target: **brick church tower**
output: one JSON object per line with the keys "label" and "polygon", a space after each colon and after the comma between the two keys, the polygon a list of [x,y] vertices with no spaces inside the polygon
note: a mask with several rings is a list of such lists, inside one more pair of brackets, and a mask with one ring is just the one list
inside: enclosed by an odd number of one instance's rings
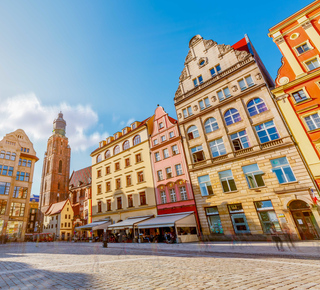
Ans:
{"label": "brick church tower", "polygon": [[53,125],[53,134],[48,140],[47,145],[47,149],[45,153],[42,172],[40,195],[40,208],[42,213],[45,213],[48,208],[52,203],[56,203],[67,199],[68,195],[70,163],[70,156],[71,150],[68,144],[68,138],[65,136],[66,132],[66,122],[63,118],[63,114],[60,112],[57,119],[54,120]]}

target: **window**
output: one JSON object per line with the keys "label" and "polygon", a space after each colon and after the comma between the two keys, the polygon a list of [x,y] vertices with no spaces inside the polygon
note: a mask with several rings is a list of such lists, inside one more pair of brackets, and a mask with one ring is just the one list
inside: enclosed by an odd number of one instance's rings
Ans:
{"label": "window", "polygon": [[4,159],[5,153],[5,151],[3,149],[0,154],[0,158],[3,159]]}
{"label": "window", "polygon": [[320,128],[320,118],[318,113],[317,113],[310,115],[304,118],[309,130],[314,130]]}
{"label": "window", "polygon": [[211,153],[213,158],[216,157],[223,155],[227,153],[224,145],[223,140],[222,138],[215,140],[209,143],[210,149],[211,149]]}
{"label": "window", "polygon": [[276,159],[270,160],[271,164],[273,169],[272,170],[276,175],[280,184],[285,183],[297,181],[288,162],[286,157],[282,157]]}
{"label": "window", "polygon": [[26,166],[27,161],[28,160],[24,159],[22,161],[22,166]]}
{"label": "window", "polygon": [[14,187],[13,197],[16,198],[25,198],[23,199],[27,198],[27,193],[28,189],[24,187]]}
{"label": "window", "polygon": [[167,203],[166,191],[165,193],[165,191],[161,191],[160,194],[161,199],[161,203],[163,204]]}
{"label": "window", "polygon": [[22,216],[24,216],[25,208],[25,203],[20,203],[12,202],[11,205],[10,212],[10,216],[24,217]]}
{"label": "window", "polygon": [[309,70],[310,71],[315,69],[319,67],[320,65],[319,60],[316,58],[315,58],[311,60],[306,62],[307,63],[305,63],[307,67]]}
{"label": "window", "polygon": [[203,82],[203,78],[200,74],[200,76],[197,77],[199,78],[195,78],[193,81],[194,85],[194,87],[197,87],[199,82],[199,84],[202,84]]}
{"label": "window", "polygon": [[231,97],[231,95],[230,91],[228,87],[225,88],[217,92],[218,97],[220,101],[221,101],[227,98]]}
{"label": "window", "polygon": [[163,152],[164,159],[170,157],[169,154],[169,153],[168,149],[164,149]]}
{"label": "window", "polygon": [[210,207],[205,209],[208,222],[210,230],[211,233],[218,234],[223,234],[223,230],[219,214],[218,209],[215,205],[214,207]]}
{"label": "window", "polygon": [[293,93],[292,94],[292,95],[297,103],[305,100],[308,99],[308,98],[305,93],[303,89],[300,90]]}
{"label": "window", "polygon": [[175,136],[173,131],[169,132],[169,138],[173,138]]}
{"label": "window", "polygon": [[110,182],[106,182],[106,190],[107,192],[111,191],[111,182],[109,181]]}
{"label": "window", "polygon": [[215,68],[211,68],[210,71],[212,77],[213,77],[217,74],[215,73],[219,73],[221,70],[221,69],[220,65],[216,65],[218,66],[215,66]]}
{"label": "window", "polygon": [[207,97],[203,99],[204,100],[199,101],[199,105],[201,111],[202,110],[206,108],[211,106],[210,103],[209,98]]}
{"label": "window", "polygon": [[264,173],[263,171],[259,170],[259,168],[257,164],[253,164],[251,165],[243,166],[242,169],[245,175],[249,188],[255,188],[263,186],[265,186],[264,180],[263,180],[262,176]]}
{"label": "window", "polygon": [[121,187],[121,179],[119,178],[117,179],[116,180],[116,189],[120,189]]}
{"label": "window", "polygon": [[99,201],[97,203],[97,209],[98,207],[97,211],[98,213],[102,212],[102,203],[103,202]]}
{"label": "window", "polygon": [[261,113],[268,110],[263,100],[259,98],[255,98],[249,102],[247,106],[248,111],[250,116],[253,116]]}
{"label": "window", "polygon": [[163,175],[162,170],[158,170],[157,172],[158,180],[159,181],[163,180]]}
{"label": "window", "polygon": [[133,144],[136,145],[142,142],[141,141],[140,135],[136,135],[133,140]]}
{"label": "window", "polygon": [[115,146],[113,151],[115,152],[113,154],[115,155],[119,153],[120,153],[120,146],[118,145],[116,146]]}
{"label": "window", "polygon": [[176,145],[174,145],[170,148],[172,148],[172,154],[175,155],[179,154],[178,146]]}
{"label": "window", "polygon": [[186,200],[188,199],[187,195],[186,188],[185,186],[180,186],[182,187],[179,187],[180,196],[181,200]]}
{"label": "window", "polygon": [[183,173],[181,164],[177,164],[176,166],[175,164],[176,174],[178,176],[183,174]]}
{"label": "window", "polygon": [[141,154],[140,152],[139,154],[137,154],[135,155],[136,163],[138,163],[142,161]]}
{"label": "window", "polygon": [[212,117],[208,119],[204,122],[205,130],[205,132],[208,133],[218,130],[219,128],[218,124],[215,118]]}
{"label": "window", "polygon": [[[11,152],[7,151],[9,152],[6,152],[6,154],[5,159],[10,160]],[[24,166],[25,166],[25,165],[24,164]]]}
{"label": "window", "polygon": [[254,83],[251,76],[249,76],[245,77],[245,78],[238,81],[241,91],[242,91],[254,85]]}
{"label": "window", "polygon": [[131,194],[129,195],[128,196],[128,207],[133,207],[133,195]]}
{"label": "window", "polygon": [[155,154],[155,160],[156,162],[162,160],[160,158],[160,154],[161,153],[157,152]]}
{"label": "window", "polygon": [[169,167],[165,169],[166,171],[166,178],[169,179],[167,178],[172,178],[172,171],[171,167]]}
{"label": "window", "polygon": [[190,105],[189,108],[188,106],[185,110],[184,108],[183,111],[184,118],[188,118],[186,117],[193,115],[192,109]]}
{"label": "window", "polygon": [[115,171],[121,170],[120,169],[120,162],[116,162],[115,165]]}
{"label": "window", "polygon": [[135,129],[136,127],[136,123],[133,123],[132,125],[132,129]]}
{"label": "window", "polygon": [[255,126],[255,129],[258,135],[260,142],[263,143],[274,140],[279,139],[280,137],[275,126],[273,121],[268,121],[268,122]]}
{"label": "window", "polygon": [[62,160],[59,161],[59,166],[58,173],[62,173]]}
{"label": "window", "polygon": [[107,166],[106,169],[106,174],[110,174],[111,173],[110,166]]}
{"label": "window", "polygon": [[[70,227],[70,223],[68,223],[68,227]],[[53,228],[53,225],[52,226]]]}
{"label": "window", "polygon": [[131,166],[130,165],[130,158],[126,158],[125,161],[125,167]]}
{"label": "window", "polygon": [[159,129],[160,129],[164,128],[164,126],[162,122],[160,123],[159,124]]}
{"label": "window", "polygon": [[166,140],[166,136],[164,135],[162,136],[161,137],[161,142],[167,141]]}
{"label": "window", "polygon": [[128,186],[132,185],[131,176],[132,175],[127,175],[126,178],[126,185]]}
{"label": "window", "polygon": [[233,224],[234,230],[236,234],[246,233],[250,232],[243,209],[241,204],[229,204],[228,207],[231,218]]}
{"label": "window", "polygon": [[247,135],[246,130],[241,131],[234,134],[230,135],[231,140],[235,151],[236,151],[250,147],[250,145],[249,140]]}
{"label": "window", "polygon": [[213,191],[211,183],[209,176],[210,175],[205,175],[203,176],[199,176],[198,179],[200,189],[201,193],[202,196],[213,195]]}
{"label": "window", "polygon": [[205,156],[204,155],[202,146],[198,146],[191,148],[191,152],[193,159],[194,164],[195,162],[199,162],[205,160]]}
{"label": "window", "polygon": [[29,181],[30,174],[28,173],[26,173],[25,180],[25,181]]}
{"label": "window", "polygon": [[189,140],[194,139],[200,136],[198,131],[197,127],[193,125],[194,126],[189,127],[189,130],[188,128],[187,133]]}
{"label": "window", "polygon": [[144,181],[143,171],[139,171],[141,172],[137,172],[137,176],[138,182],[139,183]]}
{"label": "window", "polygon": [[111,155],[110,150],[107,150],[105,153],[105,157],[106,159],[110,157]]}
{"label": "window", "polygon": [[228,192],[235,191],[237,190],[235,182],[233,177],[232,172],[231,170],[227,170],[225,171],[219,172],[219,177],[222,185],[223,191],[224,192]]}
{"label": "window", "polygon": [[277,231],[281,232],[281,228],[279,224],[278,219],[274,210],[271,200],[267,200],[265,201],[260,201],[254,202],[264,233],[270,233],[270,229],[272,225],[274,225]]}
{"label": "window", "polygon": [[230,109],[226,112],[224,116],[225,120],[227,126],[237,122],[241,121],[241,118],[239,113],[236,109],[232,108],[233,109]]}
{"label": "window", "polygon": [[117,197],[117,209],[122,209],[122,198],[121,197]]}
{"label": "window", "polygon": [[140,192],[139,195],[140,201],[140,205],[146,205],[147,204],[146,199],[146,193],[144,192]]}
{"label": "window", "polygon": [[[7,175],[8,166],[3,166],[2,175]],[[18,180],[18,179],[17,178],[17,180]]]}
{"label": "window", "polygon": [[123,150],[126,150],[130,148],[130,144],[128,140],[126,140],[123,144]]}
{"label": "window", "polygon": [[[19,180],[20,174],[19,170],[18,172],[17,170],[16,179],[17,180]],[[46,191],[46,187],[45,185],[45,189]]]}
{"label": "window", "polygon": [[153,142],[154,145],[157,145],[158,144],[158,140],[156,139],[154,139]]}
{"label": "window", "polygon": [[98,186],[97,184],[97,194],[101,194],[102,192],[102,187],[100,183]]}
{"label": "window", "polygon": [[301,54],[311,49],[310,48],[308,45],[308,43],[305,43],[297,47],[296,48],[297,52],[300,54]]}
{"label": "window", "polygon": [[169,190],[170,192],[170,196],[171,202],[176,202],[177,201],[175,189],[171,189]]}
{"label": "window", "polygon": [[[30,161],[32,160],[28,160],[27,163],[27,167],[31,167],[32,162]],[[14,154],[13,152],[12,154]],[[12,156],[11,155],[11,157],[12,157]]]}
{"label": "window", "polygon": [[20,179],[18,180],[23,181],[24,181],[25,173],[26,172],[21,172],[20,175]]}
{"label": "window", "polygon": [[101,174],[101,170],[97,170],[97,178],[101,177],[102,175]]}
{"label": "window", "polygon": [[112,210],[111,205],[111,200],[109,199],[106,201],[107,205],[107,211],[111,211]]}
{"label": "window", "polygon": [[[11,156],[11,160],[13,160],[13,162],[16,158],[16,153],[12,153]],[[29,159],[28,163],[28,165],[30,161],[30,166],[27,167],[31,167],[31,162]]]}

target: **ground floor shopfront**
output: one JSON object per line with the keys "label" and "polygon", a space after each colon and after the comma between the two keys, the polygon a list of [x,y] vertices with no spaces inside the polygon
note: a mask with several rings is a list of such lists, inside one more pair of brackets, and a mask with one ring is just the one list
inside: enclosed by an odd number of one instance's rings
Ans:
{"label": "ground floor shopfront", "polygon": [[7,236],[8,241],[23,241],[24,239],[26,224],[27,223],[23,220],[8,220],[3,218],[2,220],[0,217],[0,236]]}

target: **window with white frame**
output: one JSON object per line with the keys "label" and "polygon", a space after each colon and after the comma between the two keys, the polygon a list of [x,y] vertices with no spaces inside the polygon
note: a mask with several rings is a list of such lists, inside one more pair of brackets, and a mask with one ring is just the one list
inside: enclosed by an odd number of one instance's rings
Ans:
{"label": "window with white frame", "polygon": [[198,137],[200,137],[197,127],[194,125],[190,127],[189,127],[187,131],[188,136],[189,140],[194,139]]}
{"label": "window with white frame", "polygon": [[213,191],[211,183],[209,176],[210,175],[203,175],[205,176],[200,176],[198,177],[198,181],[202,197],[203,196],[213,195]]}
{"label": "window with white frame", "polygon": [[209,98],[207,97],[205,98],[204,99],[199,101],[199,105],[201,111],[202,110],[211,106],[210,103]]}
{"label": "window with white frame", "polygon": [[205,128],[205,132],[208,133],[218,130],[219,128],[218,124],[215,118],[211,117],[205,121],[204,124]]}
{"label": "window with white frame", "polygon": [[242,169],[246,178],[249,188],[255,188],[265,186],[264,180],[263,180],[262,176],[264,173],[264,172],[260,170],[257,164],[250,164],[252,165],[243,166]]}
{"label": "window with white frame", "polygon": [[238,83],[241,90],[242,91],[254,85],[254,83],[252,79],[251,75],[248,76],[240,80],[238,80]]}
{"label": "window with white frame", "polygon": [[292,92],[292,96],[293,96],[296,103],[303,101],[307,99],[308,99],[308,98],[305,93],[303,89],[300,90],[293,93]]}
{"label": "window with white frame", "polygon": [[318,58],[314,58],[314,59],[307,61],[305,63],[309,71],[311,71],[319,67],[320,67],[320,64]]}
{"label": "window with white frame", "polygon": [[180,196],[181,200],[186,200],[188,199],[187,195],[186,188],[185,186],[180,186],[182,187],[179,187]]}
{"label": "window with white frame", "polygon": [[159,181],[163,180],[163,175],[162,170],[158,170],[157,172],[158,180]]}
{"label": "window with white frame", "polygon": [[301,54],[311,49],[311,46],[310,48],[307,42],[305,43],[300,45],[295,48],[299,55],[300,54]]}
{"label": "window with white frame", "polygon": [[158,144],[158,140],[156,139],[154,139],[153,142],[154,145],[157,145]]}
{"label": "window with white frame", "polygon": [[307,125],[309,130],[314,130],[320,128],[320,118],[318,113],[316,113],[311,115],[310,115],[306,117],[304,117],[304,119]]}
{"label": "window with white frame", "polygon": [[199,76],[193,80],[194,87],[197,87],[198,85],[203,83],[203,78],[201,75]]}
{"label": "window with white frame", "polygon": [[193,159],[193,161],[194,163],[199,162],[205,160],[205,156],[204,155],[202,146],[197,146],[192,148],[191,147],[191,152]]}
{"label": "window with white frame", "polygon": [[273,120],[272,120],[265,123],[255,126],[255,130],[256,130],[258,136],[261,143],[265,143],[274,140],[279,139],[280,137],[274,124]]}
{"label": "window with white frame", "polygon": [[235,150],[236,151],[250,147],[250,145],[249,140],[247,135],[246,130],[244,130],[230,135],[231,140],[234,148]]}
{"label": "window with white frame", "polygon": [[173,155],[177,155],[179,153],[178,146],[176,145],[174,145],[170,148],[172,148],[172,153]]}
{"label": "window with white frame", "polygon": [[286,157],[283,157],[271,160],[270,160],[272,167],[272,171],[275,173],[280,184],[297,181],[296,180],[296,179]]}
{"label": "window with white frame", "polygon": [[170,190],[170,194],[171,202],[176,202],[177,201],[175,189],[170,189],[169,192]]}
{"label": "window with white frame", "polygon": [[217,94],[220,101],[221,101],[229,97],[231,97],[231,95],[230,91],[228,87],[227,87],[217,92]]}
{"label": "window with white frame", "polygon": [[227,170],[225,171],[219,172],[219,177],[222,185],[223,191],[224,192],[229,192],[236,191],[237,189],[231,170]]}
{"label": "window with white frame", "polygon": [[225,114],[224,113],[224,118],[227,126],[241,121],[241,118],[239,113],[237,109],[232,108],[232,109],[227,110]]}
{"label": "window with white frame", "polygon": [[211,151],[212,157],[215,157],[223,155],[227,153],[224,145],[223,140],[222,138],[215,140],[210,142],[209,144]]}
{"label": "window with white frame", "polygon": [[172,131],[170,132],[169,133],[169,138],[173,138],[174,136],[174,132]]}
{"label": "window with white frame", "polygon": [[155,154],[155,159],[156,161],[160,161],[161,160],[160,155],[160,154],[161,153],[157,152]]}
{"label": "window with white frame", "polygon": [[164,158],[166,158],[170,157],[168,149],[164,149],[163,152]]}
{"label": "window with white frame", "polygon": [[264,102],[261,98],[254,98],[254,99],[250,101],[247,105],[247,108],[250,116],[253,116],[261,113],[268,110]]}
{"label": "window with white frame", "polygon": [[164,128],[164,124],[162,123],[163,122],[159,123],[159,129],[160,129]]}
{"label": "window with white frame", "polygon": [[166,177],[167,179],[172,178],[172,171],[171,167],[169,167],[165,169],[166,171]]}
{"label": "window with white frame", "polygon": [[182,165],[181,164],[177,164],[176,166],[175,164],[176,174],[178,176],[183,174],[182,168]]}
{"label": "window with white frame", "polygon": [[161,142],[167,141],[166,140],[166,136],[164,135],[162,136],[161,137]]}
{"label": "window with white frame", "polygon": [[215,67],[210,69],[210,72],[212,77],[219,73],[221,70],[221,66],[220,65],[216,65]]}
{"label": "window with white frame", "polygon": [[192,109],[190,105],[189,108],[188,106],[185,110],[184,108],[183,111],[184,118],[186,118],[192,115],[193,115]]}
{"label": "window with white frame", "polygon": [[166,192],[164,191],[160,191],[161,203],[163,204],[167,203],[167,201]]}

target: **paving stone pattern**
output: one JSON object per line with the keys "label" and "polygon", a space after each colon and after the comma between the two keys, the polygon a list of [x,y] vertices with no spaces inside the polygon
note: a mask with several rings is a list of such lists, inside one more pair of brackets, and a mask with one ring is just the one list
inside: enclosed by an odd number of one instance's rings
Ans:
{"label": "paving stone pattern", "polygon": [[118,245],[116,247],[102,248],[101,243],[92,244],[72,243],[25,243],[21,244],[0,245],[0,289],[7,289],[147,289],[155,289],[159,290],[170,289],[314,289],[320,289],[320,265],[318,257],[265,256],[233,253],[220,253],[188,252],[169,250],[164,249],[155,244],[148,248],[141,249]]}

